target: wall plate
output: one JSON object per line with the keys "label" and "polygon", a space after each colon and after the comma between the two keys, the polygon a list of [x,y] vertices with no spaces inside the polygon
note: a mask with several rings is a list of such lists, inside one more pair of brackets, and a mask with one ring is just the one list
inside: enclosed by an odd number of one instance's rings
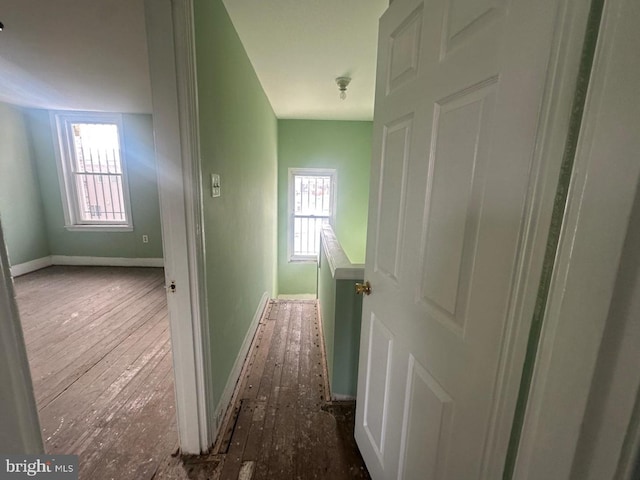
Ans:
{"label": "wall plate", "polygon": [[215,197],[219,197],[221,195],[220,180],[220,175],[218,174],[211,174],[211,196],[215,198]]}

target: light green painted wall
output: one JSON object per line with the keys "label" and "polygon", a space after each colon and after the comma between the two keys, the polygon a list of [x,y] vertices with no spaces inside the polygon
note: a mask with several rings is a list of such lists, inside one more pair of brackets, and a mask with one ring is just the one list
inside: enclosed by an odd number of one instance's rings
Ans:
{"label": "light green painted wall", "polygon": [[321,250],[320,255],[320,259],[317,276],[318,286],[318,299],[322,324],[322,330],[324,338],[325,349],[329,379],[330,385],[333,378],[334,364],[334,344],[335,324],[336,310],[335,312],[336,290],[336,283],[332,276],[325,252]]}
{"label": "light green painted wall", "polygon": [[[64,215],[55,155],[55,144],[48,111],[32,109],[27,111],[29,129],[31,134],[34,156],[37,165],[51,255],[110,257],[139,258],[162,258],[162,245],[156,167],[153,146],[153,129],[151,114],[123,114],[123,136],[127,167],[134,228],[134,232],[88,232],[68,231],[64,225]],[[142,243],[142,234],[149,235],[149,244]]]}
{"label": "light green painted wall", "polygon": [[11,265],[15,265],[50,255],[46,232],[42,201],[39,190],[36,168],[33,162],[26,121],[22,109],[6,104],[0,103],[0,216],[5,234],[5,239]]}
{"label": "light green painted wall", "polygon": [[333,280],[325,254],[321,251],[320,266],[318,272],[318,298],[320,306],[329,378],[332,395],[355,397],[357,389],[358,362],[361,328],[362,306],[362,296],[355,294],[355,283],[363,280]]}
{"label": "light green painted wall", "polygon": [[362,278],[357,280],[336,280],[336,321],[334,339],[334,363],[336,367],[334,376],[332,380],[332,390],[335,394],[356,397],[357,385],[359,350],[361,330],[362,306],[363,297],[355,293],[355,282],[363,282]]}
{"label": "light green painted wall", "polygon": [[[277,120],[223,5],[220,0],[195,0],[195,30],[201,141],[201,150],[204,197],[204,220],[206,259],[206,272],[212,352],[214,396],[218,402],[263,293],[274,294],[276,289]],[[211,172],[221,175],[221,197],[210,198],[209,181]]]}
{"label": "light green painted wall", "polygon": [[278,120],[278,285],[280,294],[316,293],[316,264],[289,263],[287,253],[287,224],[288,216],[287,207],[288,169],[297,167],[308,168],[336,168],[338,179],[337,202],[335,233],[347,255],[352,263],[364,263],[365,256],[372,132],[372,122],[358,121],[286,120]]}

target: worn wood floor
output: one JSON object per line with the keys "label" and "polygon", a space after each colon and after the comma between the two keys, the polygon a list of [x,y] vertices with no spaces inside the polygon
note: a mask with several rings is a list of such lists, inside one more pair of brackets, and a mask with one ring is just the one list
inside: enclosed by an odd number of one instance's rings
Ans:
{"label": "worn wood floor", "polygon": [[78,454],[81,479],[120,479],[143,480],[152,478],[157,470],[177,448],[173,378],[163,270],[155,268],[67,267],[55,266],[14,279],[16,294],[21,317],[46,451],[55,454]]}
{"label": "worn wood floor", "polygon": [[158,471],[157,478],[177,479],[264,480],[314,479],[345,480],[369,478],[353,438],[354,406],[349,404],[327,404],[325,396],[325,377],[319,323],[315,301],[272,300],[259,326],[243,370],[232,409],[222,429],[223,434],[211,455],[184,459],[170,458]]}
{"label": "worn wood floor", "polygon": [[176,457],[177,444],[172,367],[163,274],[159,268],[52,267],[17,278],[15,284],[46,450],[50,453],[79,455],[80,479],[103,480],[210,479],[214,480],[311,479],[347,480],[369,478],[353,439],[353,404],[327,404],[320,328],[315,301],[272,300],[259,325],[220,438],[211,455],[185,458]]}

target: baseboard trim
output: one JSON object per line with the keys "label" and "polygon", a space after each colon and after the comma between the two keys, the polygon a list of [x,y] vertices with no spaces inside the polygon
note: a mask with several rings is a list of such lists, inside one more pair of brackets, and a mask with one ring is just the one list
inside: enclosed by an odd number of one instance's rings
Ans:
{"label": "baseboard trim", "polygon": [[135,258],[113,257],[74,256],[51,255],[51,264],[56,265],[87,266],[113,266],[136,267],[164,267],[164,258]]}
{"label": "baseboard trim", "polygon": [[164,267],[164,262],[163,258],[140,258],[106,257],[76,256],[51,255],[11,266],[10,270],[12,277],[16,277],[27,274],[52,265],[91,266],[113,266],[136,267]]}
{"label": "baseboard trim", "polygon": [[27,274],[52,265],[52,256],[46,256],[16,265],[10,267],[10,272],[12,277],[16,277]]}
{"label": "baseboard trim", "polygon": [[320,346],[322,358],[322,365],[324,381],[323,384],[324,394],[324,398],[325,402],[329,402],[332,398],[331,389],[331,383],[329,378],[328,367],[324,334],[324,330],[322,316],[320,301],[316,299],[316,306],[318,317],[318,321],[320,333],[319,340],[320,338]]}
{"label": "baseboard trim", "polygon": [[224,418],[232,401],[240,376],[241,372],[261,319],[271,296],[266,292],[264,292],[246,334],[226,383],[222,396],[214,412],[213,422],[214,420],[213,431],[214,445],[218,445],[218,434],[221,427],[224,423]]}
{"label": "baseboard trim", "polygon": [[332,394],[331,399],[333,401],[341,402],[348,401],[355,401],[356,397],[352,395],[336,394]]}

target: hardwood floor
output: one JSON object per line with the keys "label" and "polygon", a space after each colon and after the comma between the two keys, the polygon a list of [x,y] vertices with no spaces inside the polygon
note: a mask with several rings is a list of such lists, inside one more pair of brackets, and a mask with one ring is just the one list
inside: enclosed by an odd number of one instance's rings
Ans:
{"label": "hardwood floor", "polygon": [[172,366],[163,273],[159,268],[52,267],[15,279],[15,285],[45,444],[47,453],[79,454],[80,479],[105,480],[210,479],[214,480],[313,479],[347,480],[369,478],[353,438],[354,405],[326,403],[326,378],[316,301],[271,300],[262,318],[241,375],[234,402],[212,455],[182,458],[174,455],[177,447]]}
{"label": "hardwood floor", "polygon": [[152,478],[161,463],[177,449],[173,378],[163,270],[154,268],[66,267],[55,266],[16,278],[15,286],[46,451],[55,454],[79,454],[80,479],[121,479],[142,480]]}
{"label": "hardwood floor", "polygon": [[262,480],[315,479],[346,480],[369,478],[353,438],[354,404],[327,404],[325,396],[325,377],[316,301],[272,300],[260,323],[241,376],[233,408],[222,430],[223,434],[212,455],[182,459],[169,459],[158,472],[157,478],[180,479]]}

